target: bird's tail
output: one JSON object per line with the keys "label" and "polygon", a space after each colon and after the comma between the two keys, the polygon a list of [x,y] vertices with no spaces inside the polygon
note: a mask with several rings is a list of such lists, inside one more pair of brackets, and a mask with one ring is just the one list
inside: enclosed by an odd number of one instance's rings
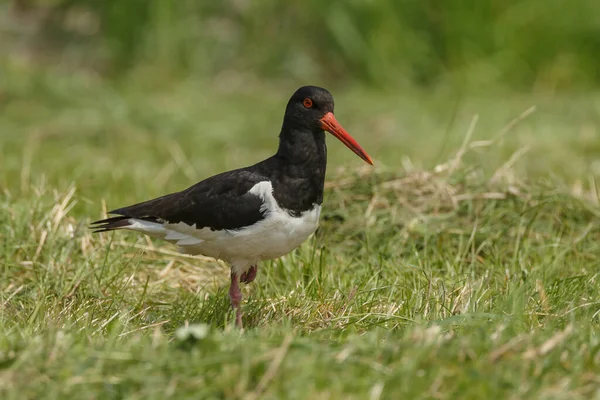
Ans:
{"label": "bird's tail", "polygon": [[118,217],[113,217],[101,220],[96,221],[91,223],[90,229],[93,229],[93,233],[103,232],[126,228],[131,225],[130,217],[122,216],[116,216]]}

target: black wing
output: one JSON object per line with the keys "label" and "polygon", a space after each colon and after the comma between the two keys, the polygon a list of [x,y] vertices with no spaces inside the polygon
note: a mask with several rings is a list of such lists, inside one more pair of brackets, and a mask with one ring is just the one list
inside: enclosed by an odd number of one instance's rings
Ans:
{"label": "black wing", "polygon": [[255,184],[268,179],[260,174],[243,169],[223,173],[209,178],[183,191],[171,194],[130,206],[111,211],[108,213],[120,215],[91,223],[96,232],[102,232],[127,227],[129,218],[133,218],[156,222],[176,223],[183,222],[189,225],[195,225],[198,229],[208,227],[213,230],[236,229],[251,225],[263,219],[264,215],[261,209],[263,202],[261,198],[248,192]]}

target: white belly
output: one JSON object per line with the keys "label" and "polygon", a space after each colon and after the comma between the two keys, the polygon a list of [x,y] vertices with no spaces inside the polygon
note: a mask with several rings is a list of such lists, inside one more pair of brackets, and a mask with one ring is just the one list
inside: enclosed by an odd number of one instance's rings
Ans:
{"label": "white belly", "polygon": [[218,230],[214,231],[209,228],[196,229],[196,227],[181,222],[176,224],[164,224],[134,219],[129,220],[131,224],[127,229],[139,231],[177,244],[185,254],[201,254],[223,260],[232,264],[238,272],[242,272],[259,261],[277,258],[290,252],[304,242],[318,227],[321,206],[315,204],[312,209],[304,212],[298,217],[291,216],[286,210],[280,208],[272,194],[272,187],[270,183],[265,181],[255,185],[250,191],[263,199],[262,210],[266,218],[253,225],[233,230]]}
{"label": "white belly", "polygon": [[301,244],[317,229],[320,212],[320,206],[316,206],[298,217],[292,217],[285,211],[269,214],[266,218],[254,225],[237,230],[210,231],[207,227],[197,233],[207,239],[201,242],[188,245],[177,242],[183,252],[190,254],[201,254],[221,259],[234,264],[252,264],[259,261],[277,258],[290,252]]}

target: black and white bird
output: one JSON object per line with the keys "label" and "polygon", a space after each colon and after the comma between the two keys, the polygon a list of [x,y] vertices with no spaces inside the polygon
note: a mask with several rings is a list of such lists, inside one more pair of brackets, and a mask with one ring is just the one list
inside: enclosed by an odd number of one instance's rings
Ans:
{"label": "black and white bird", "polygon": [[225,261],[231,266],[231,282],[229,293],[237,327],[242,328],[241,295],[239,283],[250,283],[256,278],[258,261],[275,259],[290,252],[301,244],[317,229],[323,198],[327,156],[324,130],[331,133],[366,162],[373,165],[371,158],[337,121],[333,114],[334,104],[332,95],[325,89],[313,86],[305,86],[297,90],[288,101],[279,138],[279,146],[276,154],[254,165],[222,173],[208,178],[182,191],[108,212],[117,216],[94,222],[92,227],[97,233],[121,229],[132,230],[176,244],[183,253],[195,255],[201,254]]}

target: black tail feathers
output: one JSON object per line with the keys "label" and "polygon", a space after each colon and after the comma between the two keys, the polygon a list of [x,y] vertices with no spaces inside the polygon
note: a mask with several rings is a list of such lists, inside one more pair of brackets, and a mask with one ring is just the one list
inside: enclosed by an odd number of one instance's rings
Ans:
{"label": "black tail feathers", "polygon": [[131,225],[130,220],[129,222],[130,217],[122,216],[116,216],[118,217],[113,217],[97,221],[91,223],[90,229],[93,229],[93,233],[103,232],[115,230],[127,227],[127,226]]}

